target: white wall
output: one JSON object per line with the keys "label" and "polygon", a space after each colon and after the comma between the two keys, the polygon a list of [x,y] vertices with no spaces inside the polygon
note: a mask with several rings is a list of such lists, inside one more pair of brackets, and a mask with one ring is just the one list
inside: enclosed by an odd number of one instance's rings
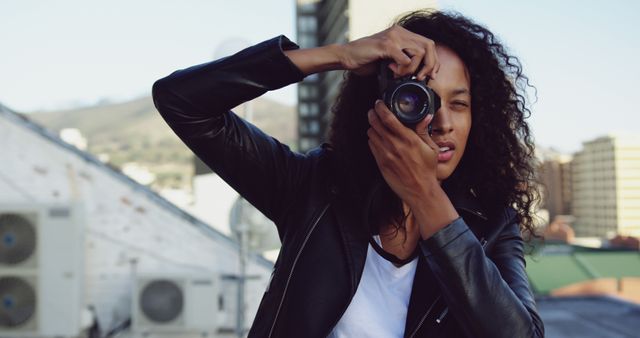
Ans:
{"label": "white wall", "polygon": [[[96,308],[101,327],[106,330],[120,323],[130,316],[132,269],[132,260],[137,261],[136,270],[145,273],[187,273],[191,271],[209,271],[230,274],[237,273],[236,247],[228,238],[206,229],[206,225],[189,215],[181,212],[159,196],[149,192],[148,189],[118,175],[88,155],[78,154],[48,139],[11,114],[0,111],[0,202],[78,202],[83,206],[87,217],[85,228],[85,254],[84,305],[93,304]],[[271,271],[269,263],[263,260],[253,260],[248,271],[262,277],[256,282],[251,284],[247,320],[250,325]]]}

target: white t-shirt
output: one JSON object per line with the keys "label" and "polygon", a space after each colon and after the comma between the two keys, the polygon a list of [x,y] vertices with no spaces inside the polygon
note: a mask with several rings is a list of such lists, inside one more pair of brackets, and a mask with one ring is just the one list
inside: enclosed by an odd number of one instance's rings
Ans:
{"label": "white t-shirt", "polygon": [[[418,260],[417,256],[410,262],[399,267],[384,258],[369,244],[363,274],[355,294],[350,304],[336,326],[327,338],[379,337],[384,338],[403,337],[405,328],[406,316]],[[380,237],[376,235],[374,238],[381,247]]]}

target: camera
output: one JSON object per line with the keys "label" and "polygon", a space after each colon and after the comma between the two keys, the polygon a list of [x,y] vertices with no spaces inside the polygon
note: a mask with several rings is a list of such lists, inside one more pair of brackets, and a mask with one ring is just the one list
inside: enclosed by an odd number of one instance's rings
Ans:
{"label": "camera", "polygon": [[[412,128],[430,114],[435,114],[441,105],[440,98],[435,91],[426,85],[427,81],[417,81],[416,74],[395,78],[393,73],[388,66],[391,61],[385,60],[380,63],[380,68],[378,74],[378,80],[380,96],[383,101],[390,110],[398,119],[402,123],[406,126]],[[431,124],[429,124],[428,129],[429,134],[431,134]],[[421,65],[418,70],[422,68]]]}

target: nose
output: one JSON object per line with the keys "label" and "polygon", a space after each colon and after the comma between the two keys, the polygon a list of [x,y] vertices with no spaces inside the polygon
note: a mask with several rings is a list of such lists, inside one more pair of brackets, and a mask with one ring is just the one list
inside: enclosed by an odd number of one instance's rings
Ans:
{"label": "nose", "polygon": [[450,112],[444,107],[440,107],[440,108],[435,114],[432,124],[432,134],[438,134],[443,135],[453,131],[453,125]]}

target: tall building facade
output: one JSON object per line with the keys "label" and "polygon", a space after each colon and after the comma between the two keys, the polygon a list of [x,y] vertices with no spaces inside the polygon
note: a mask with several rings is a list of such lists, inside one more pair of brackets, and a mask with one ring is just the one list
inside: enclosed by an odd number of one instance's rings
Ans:
{"label": "tall building facade", "polygon": [[640,236],[640,135],[608,135],[584,143],[582,150],[575,154],[572,166],[573,186],[573,211],[576,218],[575,229],[577,236],[593,236],[610,238],[616,235]]}
{"label": "tall building facade", "polygon": [[551,149],[547,149],[537,146],[536,150],[541,166],[539,172],[539,179],[542,184],[542,208],[548,210],[549,220],[552,221],[558,216],[572,214],[572,190],[571,168],[572,156],[567,154],[560,153]]}
{"label": "tall building facade", "polygon": [[[377,32],[389,26],[395,17],[408,11],[423,8],[435,8],[436,0],[407,0],[399,1],[377,0],[297,0],[297,42],[301,48],[315,47],[335,43],[345,43]],[[298,84],[298,150],[304,152],[321,144],[326,138],[327,130],[330,123],[330,111],[339,89],[343,75],[343,71],[333,71],[308,76]]]}

